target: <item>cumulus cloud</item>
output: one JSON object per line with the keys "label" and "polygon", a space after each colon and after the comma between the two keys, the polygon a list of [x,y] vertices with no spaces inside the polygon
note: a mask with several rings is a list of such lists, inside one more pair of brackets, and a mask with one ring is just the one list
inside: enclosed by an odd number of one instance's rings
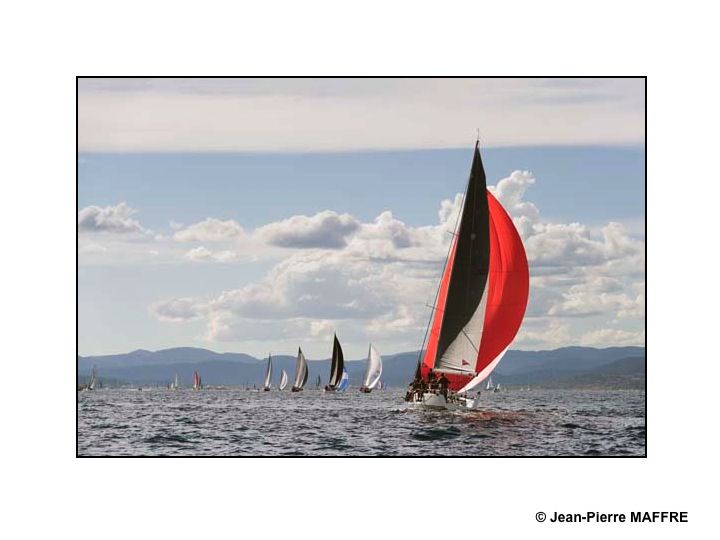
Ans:
{"label": "cumulus cloud", "polygon": [[162,321],[173,322],[184,322],[194,320],[200,318],[204,311],[204,304],[196,298],[184,297],[158,302],[150,306],[150,312]]}
{"label": "cumulus cloud", "polygon": [[339,214],[333,211],[327,210],[318,213],[313,216],[306,216],[298,215],[282,221],[269,224],[260,228],[257,232],[267,243],[277,246],[291,248],[316,248],[341,249],[347,245],[347,237],[359,229],[360,222],[348,214]]}
{"label": "cumulus cloud", "polygon": [[222,221],[217,219],[209,218],[184,228],[179,224],[174,222],[170,225],[177,229],[173,237],[176,241],[183,242],[220,242],[237,239],[244,235],[244,230],[238,223],[233,220]]}
{"label": "cumulus cloud", "polygon": [[195,262],[229,262],[237,259],[237,253],[229,250],[225,250],[213,252],[203,246],[199,246],[192,249],[185,253],[185,258]]}
{"label": "cumulus cloud", "polygon": [[149,232],[141,226],[140,222],[132,217],[138,211],[129,207],[124,201],[114,206],[110,206],[102,207],[93,205],[85,207],[78,212],[78,230],[82,233],[109,233],[118,234],[139,233],[144,234]]}
{"label": "cumulus cloud", "polygon": [[[258,245],[283,247],[272,268],[258,281],[202,299],[181,298],[153,305],[154,314],[166,321],[202,319],[205,323],[205,338],[211,341],[266,339],[314,340],[339,328],[355,339],[391,341],[408,350],[418,348],[429,317],[437,283],[462,203],[462,194],[441,202],[435,225],[409,226],[385,210],[370,223],[362,223],[351,215],[325,211],[312,216],[297,216],[261,227],[245,236]],[[621,223],[609,223],[599,229],[579,223],[554,223],[542,220],[539,208],[524,198],[536,180],[528,171],[515,171],[490,188],[511,215],[523,238],[531,268],[531,291],[525,322],[514,344],[520,348],[551,348],[580,343],[601,346],[639,342],[642,335],[633,327],[644,317],[644,242],[632,236]],[[235,222],[204,221],[176,232],[190,239],[228,239],[245,233]],[[212,251],[202,244],[183,254],[186,259],[197,262],[215,262],[234,259],[235,250]],[[228,235],[216,231],[228,229]]]}

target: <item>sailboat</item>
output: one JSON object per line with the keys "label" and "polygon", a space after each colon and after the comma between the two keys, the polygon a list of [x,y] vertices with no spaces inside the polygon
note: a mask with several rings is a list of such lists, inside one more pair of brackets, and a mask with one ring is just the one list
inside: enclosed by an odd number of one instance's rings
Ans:
{"label": "sailboat", "polygon": [[348,388],[349,384],[349,377],[347,372],[343,367],[343,370],[342,375],[340,380],[335,388],[335,391],[339,392],[343,392]]}
{"label": "sailboat", "polygon": [[288,382],[288,376],[284,368],[281,372],[281,378],[279,386],[280,391],[284,390],[287,386]]}
{"label": "sailboat", "polygon": [[334,335],[333,349],[331,365],[331,372],[329,381],[324,390],[327,392],[335,391],[337,386],[340,382],[344,371],[344,362],[342,349],[336,335]]}
{"label": "sailboat", "polygon": [[315,389],[320,389],[322,385],[321,380],[320,374],[319,376],[318,374],[316,381]]}
{"label": "sailboat", "polygon": [[94,390],[97,383],[97,375],[96,368],[94,365],[91,372],[91,378],[87,386],[87,390]]}
{"label": "sailboat", "polygon": [[197,371],[194,371],[193,378],[193,390],[200,390],[202,387],[201,377]]}
{"label": "sailboat", "polygon": [[378,351],[370,343],[368,355],[368,362],[362,385],[359,391],[366,393],[370,393],[380,382],[380,378],[382,374],[382,360]]}
{"label": "sailboat", "polygon": [[[307,381],[308,377],[308,365],[301,348],[298,348],[298,354],[297,359],[295,376],[294,383],[291,389],[292,392],[298,392],[302,390]],[[319,385],[319,375],[318,377],[318,387]]]}
{"label": "sailboat", "polygon": [[494,392],[500,392],[500,384],[498,383],[495,387],[493,391]]}
{"label": "sailboat", "polygon": [[176,372],[174,380],[169,387],[174,390],[178,389],[179,388],[178,375]]}
{"label": "sailboat", "polygon": [[263,390],[268,392],[271,388],[272,368],[272,360],[271,355],[269,355],[268,360],[266,371],[266,373]]}
{"label": "sailboat", "polygon": [[485,388],[486,391],[489,391],[493,389],[493,387],[492,376],[490,376],[487,381]]}
{"label": "sailboat", "polygon": [[529,289],[528,263],[522,241],[510,217],[492,193],[488,191],[478,141],[476,145],[464,199],[443,272],[421,354],[421,377],[427,380],[430,373],[440,374],[448,391],[426,391],[414,385],[405,399],[428,408],[444,409],[475,406],[475,400],[467,397],[467,393],[485,380],[499,363],[520,328],[527,304]]}

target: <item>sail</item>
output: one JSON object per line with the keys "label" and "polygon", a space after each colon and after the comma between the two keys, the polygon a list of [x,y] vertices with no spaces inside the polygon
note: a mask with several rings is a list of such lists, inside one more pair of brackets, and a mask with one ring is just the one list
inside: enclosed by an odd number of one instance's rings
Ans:
{"label": "sail", "polygon": [[91,374],[91,378],[89,383],[88,384],[88,389],[93,390],[94,390],[97,381],[96,368],[97,367],[93,366]]}
{"label": "sail", "polygon": [[288,376],[285,370],[283,369],[281,373],[281,379],[279,387],[279,390],[284,390],[286,387],[288,383]]}
{"label": "sail", "polygon": [[264,388],[266,389],[270,389],[271,387],[272,369],[272,360],[271,355],[269,355],[266,370],[266,374],[264,384]]}
{"label": "sail", "polygon": [[490,376],[487,381],[487,383],[485,389],[487,390],[491,390],[493,386],[492,377]]}
{"label": "sail", "polygon": [[336,335],[334,337],[333,350],[330,379],[328,384],[331,388],[335,388],[340,381],[343,373],[344,365],[343,352],[339,341]]}
{"label": "sail", "polygon": [[527,303],[529,287],[528,265],[522,241],[511,219],[494,196],[486,189],[486,180],[478,145],[476,145],[463,206],[440,283],[422,365],[423,377],[431,369],[445,373],[452,390],[467,389],[481,382],[492,372],[519,329]]}
{"label": "sail", "polygon": [[336,391],[343,391],[347,389],[349,385],[349,377],[347,372],[344,368],[342,372],[341,378],[336,387]]}
{"label": "sail", "polygon": [[200,377],[197,371],[194,371],[193,378],[193,389],[197,390],[198,389],[200,388]]}
{"label": "sail", "polygon": [[382,372],[382,360],[378,351],[371,345],[369,347],[367,368],[363,380],[363,387],[372,390],[379,382]]}
{"label": "sail", "polygon": [[317,376],[316,384],[316,388],[320,388],[322,384],[320,375]]}
{"label": "sail", "polygon": [[299,347],[298,352],[295,376],[293,388],[298,389],[302,389],[306,383],[308,378],[308,369],[307,362],[301,349]]}

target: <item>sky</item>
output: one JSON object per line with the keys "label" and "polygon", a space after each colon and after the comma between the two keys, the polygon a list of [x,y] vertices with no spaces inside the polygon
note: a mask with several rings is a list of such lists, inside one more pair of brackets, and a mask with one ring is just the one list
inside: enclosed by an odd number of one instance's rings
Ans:
{"label": "sky", "polygon": [[93,355],[190,345],[257,355],[293,353],[300,344],[309,358],[328,358],[336,331],[349,358],[363,357],[371,340],[384,354],[419,349],[465,183],[478,128],[489,185],[512,216],[524,242],[530,263],[531,289],[527,315],[513,348],[547,349],[570,345],[607,346],[644,344],[645,216],[644,82],[636,79],[81,79],[79,85],[78,178],[79,354]]}

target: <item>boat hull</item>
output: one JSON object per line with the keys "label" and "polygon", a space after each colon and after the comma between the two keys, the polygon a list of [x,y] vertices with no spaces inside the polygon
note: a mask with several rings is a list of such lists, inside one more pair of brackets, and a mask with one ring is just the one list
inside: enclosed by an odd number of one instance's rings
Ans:
{"label": "boat hull", "polygon": [[444,395],[427,392],[421,396],[415,395],[413,399],[410,403],[412,407],[427,410],[437,410],[435,411],[446,410],[452,411],[459,410],[470,410],[476,407],[476,399],[470,398],[456,394],[449,394],[447,399]]}

